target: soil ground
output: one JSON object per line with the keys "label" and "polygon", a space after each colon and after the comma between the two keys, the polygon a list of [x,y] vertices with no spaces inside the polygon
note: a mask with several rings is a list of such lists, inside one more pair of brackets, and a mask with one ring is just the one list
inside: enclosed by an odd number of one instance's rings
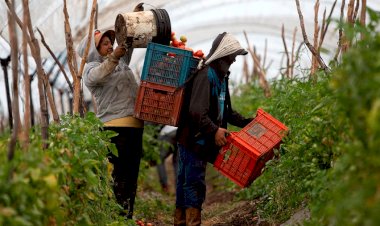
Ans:
{"label": "soil ground", "polygon": [[[237,191],[233,189],[226,189],[223,185],[227,179],[220,175],[220,173],[213,169],[211,165],[208,165],[206,180],[207,184],[207,193],[202,212],[202,226],[250,226],[256,225],[263,226],[272,225],[260,220],[256,213],[255,201],[236,201],[235,196]],[[174,173],[172,165],[172,160],[171,156],[165,161],[168,176],[169,188],[168,193],[162,192],[159,194],[151,194],[148,196],[157,196],[158,199],[162,199],[164,202],[168,202],[168,205],[175,203],[175,196]],[[168,216],[156,216],[155,219],[150,219],[150,221],[153,225],[158,226],[172,225],[172,214]],[[138,194],[139,198],[148,194]],[[154,193],[160,193],[156,191],[150,191]],[[158,173],[153,170],[153,174]],[[158,177],[154,179],[158,181]],[[141,192],[146,193],[146,191]]]}

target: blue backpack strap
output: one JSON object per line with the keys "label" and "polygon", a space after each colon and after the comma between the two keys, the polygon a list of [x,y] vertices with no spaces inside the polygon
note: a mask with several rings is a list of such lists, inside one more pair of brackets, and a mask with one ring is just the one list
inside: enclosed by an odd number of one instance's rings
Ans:
{"label": "blue backpack strap", "polygon": [[215,71],[215,70],[210,67],[208,71],[208,78],[210,82],[211,86],[212,92],[211,92],[213,96],[218,96],[219,105],[219,109],[218,120],[221,121],[223,120],[224,110],[225,103],[226,97],[226,88],[227,90],[226,80],[220,81]]}

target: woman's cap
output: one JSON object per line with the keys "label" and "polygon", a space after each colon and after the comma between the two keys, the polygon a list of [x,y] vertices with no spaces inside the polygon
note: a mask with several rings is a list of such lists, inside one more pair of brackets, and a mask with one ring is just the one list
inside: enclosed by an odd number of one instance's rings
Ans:
{"label": "woman's cap", "polygon": [[111,30],[108,30],[103,33],[101,31],[97,30],[95,30],[94,36],[96,49],[100,43],[100,41],[104,35],[110,38],[111,43],[113,46],[115,39],[115,31]]}

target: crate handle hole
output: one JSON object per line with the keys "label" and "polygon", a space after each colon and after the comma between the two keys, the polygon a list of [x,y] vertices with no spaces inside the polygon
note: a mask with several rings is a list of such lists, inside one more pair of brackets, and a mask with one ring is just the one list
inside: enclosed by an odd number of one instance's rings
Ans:
{"label": "crate handle hole", "polygon": [[229,150],[225,152],[223,160],[225,162],[229,160],[227,159],[229,159],[231,154],[231,150]]}
{"label": "crate handle hole", "polygon": [[168,92],[163,90],[153,90],[154,93],[165,94],[169,93]]}

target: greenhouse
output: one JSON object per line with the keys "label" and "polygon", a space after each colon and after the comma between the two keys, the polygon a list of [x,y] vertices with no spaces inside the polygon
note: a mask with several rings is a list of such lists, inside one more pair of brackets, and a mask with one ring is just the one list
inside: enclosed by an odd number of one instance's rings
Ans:
{"label": "greenhouse", "polygon": [[377,225],[380,220],[380,86],[380,1],[352,0],[205,0],[197,1],[175,0],[170,1],[66,0],[0,0],[0,217],[0,225],[272,225]]}

